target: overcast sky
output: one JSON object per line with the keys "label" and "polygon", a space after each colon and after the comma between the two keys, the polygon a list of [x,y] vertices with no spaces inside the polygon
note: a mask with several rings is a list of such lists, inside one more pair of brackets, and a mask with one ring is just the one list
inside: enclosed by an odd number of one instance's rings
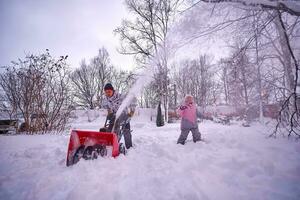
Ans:
{"label": "overcast sky", "polygon": [[8,65],[13,60],[17,60],[17,58],[24,58],[25,53],[36,53],[43,52],[48,48],[53,56],[69,55],[69,62],[73,68],[78,67],[81,59],[86,58],[87,60],[96,55],[99,48],[103,46],[106,47],[111,57],[112,63],[123,69],[133,69],[133,61],[132,57],[119,54],[116,49],[119,44],[119,38],[113,34],[113,30],[121,24],[121,20],[129,15],[122,0],[0,0],[0,22],[1,26],[0,37],[0,66]]}

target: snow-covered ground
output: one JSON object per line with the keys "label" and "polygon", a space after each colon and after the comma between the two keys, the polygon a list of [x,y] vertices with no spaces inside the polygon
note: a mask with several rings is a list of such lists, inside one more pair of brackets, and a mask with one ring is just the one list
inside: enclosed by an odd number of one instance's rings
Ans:
{"label": "snow-covered ground", "polygon": [[[271,139],[266,137],[270,130],[266,127],[258,124],[251,127],[242,127],[237,123],[230,126],[226,126],[209,122],[200,123],[199,128],[207,142],[192,143],[190,135],[186,145],[177,145],[176,140],[180,133],[179,123],[171,124],[158,128],[150,121],[148,116],[143,114],[134,117],[132,123],[134,148],[129,150],[126,156],[120,155],[117,159],[106,157],[91,161],[82,161],[71,167],[66,167],[65,163],[69,132],[59,135],[38,135],[32,136],[22,135],[0,136],[0,199],[28,199],[32,200],[63,199],[130,199],[171,199],[231,200],[256,199],[254,200],[300,199],[300,143],[284,138]],[[87,115],[87,112],[80,112],[81,117],[73,121],[72,128],[97,130],[104,122],[104,113]]]}

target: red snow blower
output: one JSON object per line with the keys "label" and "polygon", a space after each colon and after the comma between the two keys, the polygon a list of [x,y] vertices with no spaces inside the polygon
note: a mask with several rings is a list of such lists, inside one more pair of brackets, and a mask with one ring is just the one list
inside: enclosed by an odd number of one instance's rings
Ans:
{"label": "red snow blower", "polygon": [[112,157],[117,157],[121,153],[125,155],[126,151],[124,145],[120,142],[122,130],[120,130],[119,136],[113,132],[107,132],[109,124],[107,124],[108,118],[106,120],[104,128],[101,128],[99,132],[95,131],[81,130],[72,130],[71,133],[68,148],[66,164],[68,166],[74,165],[82,158],[86,160],[91,160],[96,159],[100,156],[103,157],[107,155],[107,149],[109,148],[113,149],[111,153]]}

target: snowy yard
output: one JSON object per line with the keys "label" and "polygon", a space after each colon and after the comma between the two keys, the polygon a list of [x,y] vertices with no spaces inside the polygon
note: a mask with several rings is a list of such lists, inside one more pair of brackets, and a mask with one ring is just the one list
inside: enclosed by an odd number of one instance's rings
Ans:
{"label": "snowy yard", "polygon": [[[82,161],[71,167],[65,167],[67,146],[69,138],[68,131],[62,135],[42,135],[28,136],[24,135],[10,136],[0,136],[0,199],[81,199],[191,199],[213,200],[220,199],[224,200],[241,199],[268,199],[272,200],[281,199],[300,199],[300,143],[283,138],[273,139],[266,138],[269,128],[260,125],[244,128],[237,123],[229,126],[205,122],[198,125],[207,143],[202,142],[196,143],[191,142],[191,134],[188,143],[184,146],[175,144],[179,133],[179,123],[171,124],[158,128],[144,116],[134,117],[132,123],[134,148],[129,150],[126,156],[122,155],[115,159],[106,157],[91,161]],[[84,118],[79,118],[73,123],[73,127],[77,128],[97,130],[104,122],[104,118],[100,116],[90,123]]]}
{"label": "snowy yard", "polygon": [[[0,200],[300,200],[300,136],[300,115],[300,0],[149,0],[33,1],[0,1],[0,21],[1,25],[0,46]],[[132,148],[115,158],[107,154],[119,155],[117,137],[110,133],[96,133],[105,123],[106,115],[110,116],[110,130],[118,130],[120,123],[124,128],[126,144]],[[188,130],[193,130],[195,144],[190,133],[186,145],[176,144],[181,131],[179,121],[164,125],[165,121],[175,121],[181,116],[183,132],[179,141],[183,144]],[[279,122],[278,127],[288,129],[291,137],[287,138],[288,133],[274,132],[276,118]],[[196,126],[197,117],[208,120],[198,124],[203,141]],[[131,140],[128,121],[133,116],[130,127],[133,131]],[[4,134],[12,130],[21,134]],[[277,138],[269,137],[273,131]],[[112,141],[114,146],[106,148]],[[99,155],[98,159],[88,160]],[[71,131],[71,142],[68,149]],[[66,166],[68,152],[68,167]]]}

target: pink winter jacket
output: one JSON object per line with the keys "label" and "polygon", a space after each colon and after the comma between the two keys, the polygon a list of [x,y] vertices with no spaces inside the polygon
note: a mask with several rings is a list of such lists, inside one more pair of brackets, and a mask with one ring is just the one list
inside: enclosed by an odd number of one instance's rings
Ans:
{"label": "pink winter jacket", "polygon": [[181,120],[181,129],[189,129],[196,128],[198,126],[197,123],[197,109],[195,103],[191,104],[186,104],[182,106],[179,106],[183,109],[180,109],[179,107],[178,112],[182,119]]}

